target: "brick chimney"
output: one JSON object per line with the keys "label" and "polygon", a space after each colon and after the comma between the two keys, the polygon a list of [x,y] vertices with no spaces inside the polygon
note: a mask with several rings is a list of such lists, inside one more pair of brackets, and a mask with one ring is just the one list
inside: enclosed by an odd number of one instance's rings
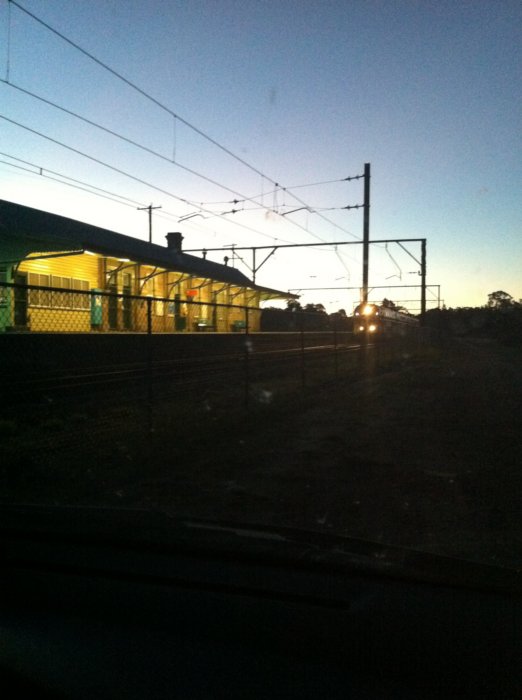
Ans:
{"label": "brick chimney", "polygon": [[170,232],[166,234],[167,244],[167,248],[171,251],[175,253],[182,253],[182,244],[183,236],[181,232]]}

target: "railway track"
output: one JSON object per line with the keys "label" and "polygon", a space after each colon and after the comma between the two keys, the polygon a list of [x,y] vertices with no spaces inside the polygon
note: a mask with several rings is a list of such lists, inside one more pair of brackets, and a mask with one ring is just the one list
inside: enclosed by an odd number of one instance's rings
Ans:
{"label": "railway track", "polygon": [[85,365],[43,371],[36,368],[10,377],[6,382],[11,404],[45,404],[51,401],[81,399],[92,396],[102,400],[120,400],[125,395],[152,389],[155,394],[177,394],[186,390],[244,382],[247,371],[250,381],[272,381],[284,375],[293,374],[304,369],[317,369],[322,364],[340,361],[357,352],[361,346],[357,343],[349,342],[338,344],[326,343],[322,337],[320,344],[295,345],[291,347],[261,347],[257,350],[256,344],[243,344],[242,349],[213,356],[179,357],[158,360],[150,356],[138,362],[118,362]]}

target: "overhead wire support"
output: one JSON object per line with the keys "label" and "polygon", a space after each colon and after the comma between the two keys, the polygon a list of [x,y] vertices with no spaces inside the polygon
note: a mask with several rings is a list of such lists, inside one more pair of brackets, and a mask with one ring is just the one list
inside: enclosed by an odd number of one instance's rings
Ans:
{"label": "overhead wire support", "polygon": [[398,245],[415,261],[418,265],[422,265],[421,261],[420,261],[408,250],[399,242],[398,241]]}
{"label": "overhead wire support", "polygon": [[196,212],[181,217],[178,219],[178,223],[180,223],[196,217],[208,218],[209,217],[204,217],[203,214],[199,213],[200,212]]}
{"label": "overhead wire support", "polygon": [[282,215],[282,216],[286,216],[293,213],[304,210],[306,210],[313,214],[314,210],[313,210],[307,206],[303,206],[298,208],[297,208],[287,212],[283,212]]}
{"label": "overhead wire support", "polygon": [[[385,250],[388,256],[394,264],[398,270],[398,274],[392,275],[385,279],[389,279],[393,277],[398,277],[400,281],[401,279],[402,281],[402,270],[400,266],[397,262],[393,257],[388,249],[388,245],[386,242],[385,246]],[[398,245],[400,245],[404,250],[404,248],[399,242]]]}
{"label": "overhead wire support", "polygon": [[[256,268],[256,251],[270,249],[271,253],[266,257],[262,264],[277,250],[285,248],[300,248],[324,246],[333,246],[335,250],[337,246],[346,245],[363,245],[363,249],[372,245],[414,242],[421,243],[421,259],[420,263],[421,269],[421,318],[423,321],[426,309],[426,238],[379,239],[370,241],[368,237],[365,241],[337,241],[317,243],[284,244],[280,244],[269,246],[236,246],[234,250],[251,250],[253,257],[253,264],[251,268],[255,280],[255,274],[261,265]],[[201,252],[223,251],[225,248],[219,248],[191,249],[184,251],[188,253]],[[363,280],[362,294],[364,303],[368,301],[368,280]],[[366,254],[366,261],[368,258],[368,254]],[[363,273],[365,269],[363,266]]]}
{"label": "overhead wire support", "polygon": [[363,229],[363,274],[362,303],[367,302],[368,296],[369,262],[369,225],[370,203],[370,163],[365,163],[364,168],[364,198]]}
{"label": "overhead wire support", "polygon": [[[364,242],[360,240],[356,241],[325,241],[314,243],[300,243],[278,244],[275,246],[279,248],[312,247],[350,245],[360,245]],[[369,242],[372,245],[403,242],[421,242],[427,240],[424,238],[402,238],[400,239],[383,239],[373,240]],[[184,252],[200,252],[205,249],[207,252],[216,251],[222,251],[227,248],[221,247],[190,249],[184,249]],[[253,246],[235,246],[235,250],[251,250]],[[273,248],[275,245],[265,245],[263,246],[254,246],[257,250]]]}

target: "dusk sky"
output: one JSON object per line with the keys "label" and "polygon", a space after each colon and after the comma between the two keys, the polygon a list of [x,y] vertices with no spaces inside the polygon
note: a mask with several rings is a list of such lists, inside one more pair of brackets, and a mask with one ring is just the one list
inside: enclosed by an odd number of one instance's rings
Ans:
{"label": "dusk sky", "polygon": [[[162,206],[153,215],[153,241],[164,246],[167,231],[182,231],[185,248],[352,241],[362,238],[362,211],[344,207],[363,203],[363,180],[342,181],[363,172],[366,161],[372,169],[370,231],[371,239],[427,238],[428,304],[435,304],[438,288],[447,307],[485,305],[488,293],[501,289],[522,299],[522,113],[522,3],[518,1],[394,1],[150,0],[21,0],[17,3],[0,0],[0,197],[142,238],[148,238],[147,214],[137,206]],[[280,250],[258,271],[258,283],[280,289],[303,290],[310,287],[359,287],[361,283],[361,245]],[[371,246],[370,285],[419,285],[419,243]],[[303,293],[302,302],[323,302],[330,312],[342,307],[351,312],[358,290],[315,290]],[[418,311],[418,288],[375,290],[370,299],[390,298]],[[50,30],[55,30],[141,89],[140,93]],[[78,114],[90,124],[37,98]],[[208,256],[222,262],[224,252]],[[249,264],[249,253],[238,253]]]}

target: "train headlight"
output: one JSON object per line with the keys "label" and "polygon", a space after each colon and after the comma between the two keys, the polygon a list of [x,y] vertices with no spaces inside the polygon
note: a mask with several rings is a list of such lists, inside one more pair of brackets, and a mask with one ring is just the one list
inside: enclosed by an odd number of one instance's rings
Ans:
{"label": "train headlight", "polygon": [[372,323],[369,327],[369,331],[371,332],[375,332],[377,330],[377,326],[373,324]]}
{"label": "train headlight", "polygon": [[360,325],[358,329],[360,330],[358,331],[364,331],[364,326]]}
{"label": "train headlight", "polygon": [[373,309],[371,305],[366,305],[363,310],[363,314],[369,316],[367,315],[371,315],[373,313]]}

